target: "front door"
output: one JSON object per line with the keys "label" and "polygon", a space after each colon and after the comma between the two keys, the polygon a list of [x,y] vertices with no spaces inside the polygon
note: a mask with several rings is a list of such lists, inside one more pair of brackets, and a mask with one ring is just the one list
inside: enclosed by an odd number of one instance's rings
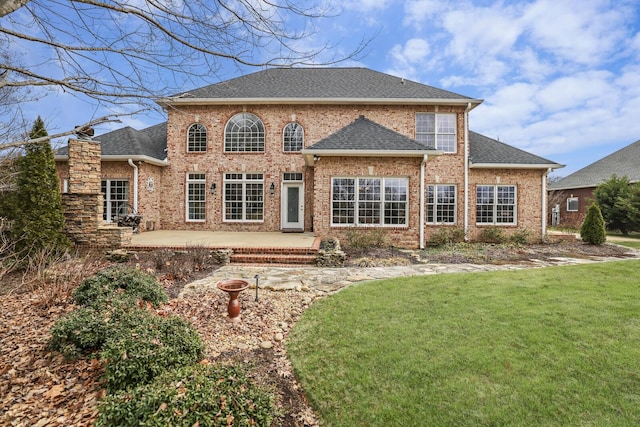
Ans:
{"label": "front door", "polygon": [[282,199],[282,230],[304,230],[304,208],[303,183],[285,183],[283,184]]}

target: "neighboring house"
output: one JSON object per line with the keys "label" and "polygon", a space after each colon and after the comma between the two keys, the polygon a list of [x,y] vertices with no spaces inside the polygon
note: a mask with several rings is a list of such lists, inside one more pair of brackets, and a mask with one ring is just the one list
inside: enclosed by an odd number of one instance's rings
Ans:
{"label": "neighboring house", "polygon": [[554,225],[573,227],[580,227],[584,219],[587,210],[593,199],[593,192],[598,185],[608,180],[614,175],[621,177],[626,176],[631,183],[640,182],[640,140],[639,140],[579,170],[556,182],[549,184],[549,198],[555,206],[551,208],[551,220]]}
{"label": "neighboring house", "polygon": [[[105,197],[104,221],[110,221],[127,206],[142,215],[141,231],[156,229],[224,231],[313,231],[317,236],[341,236],[354,227],[385,230],[391,242],[402,247],[423,247],[443,226],[464,229],[471,240],[477,239],[483,228],[496,225],[509,234],[526,228],[532,239],[542,239],[546,225],[546,179],[549,171],[562,165],[469,131],[469,112],[483,101],[363,68],[292,68],[265,70],[158,100],[168,114],[167,122],[139,131],[127,127],[95,138],[102,146],[102,191]],[[61,179],[69,177],[64,150],[56,158]]]}

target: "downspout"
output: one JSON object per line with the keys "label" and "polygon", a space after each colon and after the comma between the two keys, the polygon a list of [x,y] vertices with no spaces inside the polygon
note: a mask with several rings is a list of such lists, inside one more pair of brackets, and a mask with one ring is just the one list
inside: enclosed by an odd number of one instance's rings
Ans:
{"label": "downspout", "polygon": [[420,233],[419,241],[420,249],[425,249],[424,239],[425,229],[425,170],[425,165],[428,160],[428,155],[425,154],[421,163],[420,172],[420,208],[419,212],[420,220],[420,225],[419,229]]}
{"label": "downspout", "polygon": [[132,159],[128,159],[128,164],[134,169],[133,188],[133,208],[134,212],[133,213],[137,214],[138,212],[138,168],[134,163]]}
{"label": "downspout", "polygon": [[471,108],[471,103],[468,103],[467,107],[464,113],[464,196],[464,224],[463,224],[465,240],[469,239],[469,192],[469,150],[468,141],[469,137],[468,128],[468,113]]}
{"label": "downspout", "polygon": [[542,174],[542,198],[541,196],[542,202],[541,213],[542,217],[541,226],[541,231],[542,241],[546,242],[546,237],[547,215],[547,181],[548,175],[552,169],[548,168],[546,172]]}

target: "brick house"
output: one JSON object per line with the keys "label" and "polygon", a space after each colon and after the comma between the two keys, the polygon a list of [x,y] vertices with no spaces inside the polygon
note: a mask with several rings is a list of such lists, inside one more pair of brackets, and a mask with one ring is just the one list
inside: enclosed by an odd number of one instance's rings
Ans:
{"label": "brick house", "polygon": [[[320,236],[341,236],[354,227],[384,231],[398,247],[421,248],[443,227],[463,229],[470,240],[477,239],[483,228],[496,225],[509,234],[525,228],[535,240],[544,237],[546,224],[546,179],[549,171],[562,165],[469,131],[469,112],[483,101],[364,68],[293,68],[269,69],[158,100],[167,113],[167,121],[140,131],[127,127],[96,137],[102,148],[102,191],[104,198],[103,220],[110,222],[119,211],[134,210],[143,216],[141,231],[158,229],[223,231],[311,231]],[[68,179],[67,154],[63,149],[56,156],[61,181]]]}
{"label": "brick house", "polygon": [[587,210],[593,199],[593,192],[598,185],[610,179],[614,174],[620,177],[626,176],[632,184],[640,181],[640,140],[639,140],[557,181],[549,184],[549,198],[555,206],[551,207],[551,222],[555,225],[570,227],[580,227],[586,215]]}

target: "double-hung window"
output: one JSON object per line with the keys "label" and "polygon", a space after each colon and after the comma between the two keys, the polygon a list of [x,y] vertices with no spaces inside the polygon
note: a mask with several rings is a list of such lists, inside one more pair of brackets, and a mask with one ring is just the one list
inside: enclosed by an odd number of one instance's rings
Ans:
{"label": "double-hung window", "polygon": [[187,176],[187,194],[186,207],[187,221],[200,222],[206,220],[206,177],[204,173],[189,173]]}
{"label": "double-hung window", "polygon": [[346,177],[344,178],[332,178],[332,225],[406,226],[408,215],[408,178]]}
{"label": "double-hung window", "polygon": [[112,180],[108,179],[101,181],[101,190],[103,197],[103,220],[109,222],[116,220],[118,216],[124,215],[128,213],[128,180]]}
{"label": "double-hung window", "polygon": [[290,123],[285,126],[283,133],[283,152],[298,152],[303,149],[304,141],[304,131],[301,125],[297,123]]}
{"label": "double-hung window", "polygon": [[207,148],[207,129],[201,124],[197,123],[192,125],[188,128],[187,137],[187,152],[205,152]]}
{"label": "double-hung window", "polygon": [[226,173],[224,176],[224,221],[260,222],[264,220],[264,175],[261,173]]}
{"label": "double-hung window", "polygon": [[507,185],[478,185],[476,191],[476,223],[481,224],[506,225],[512,225],[516,224],[516,187]]}
{"label": "double-hung window", "polygon": [[430,146],[448,153],[456,153],[456,113],[416,113],[416,140],[425,143]]}
{"label": "double-hung window", "polygon": [[456,185],[428,185],[427,188],[426,207],[427,223],[436,224],[455,224],[456,220]]}
{"label": "double-hung window", "polygon": [[225,128],[225,135],[224,152],[264,152],[265,148],[265,129],[262,122],[256,115],[249,113],[239,113],[230,119]]}

